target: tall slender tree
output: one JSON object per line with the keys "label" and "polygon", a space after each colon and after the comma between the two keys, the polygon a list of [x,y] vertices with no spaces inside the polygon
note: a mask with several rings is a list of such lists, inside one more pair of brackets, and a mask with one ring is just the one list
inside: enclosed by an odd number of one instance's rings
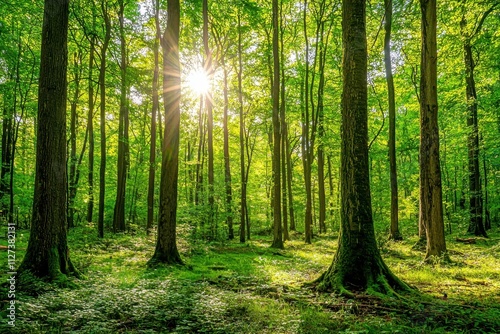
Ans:
{"label": "tall slender tree", "polygon": [[461,34],[463,42],[464,60],[466,80],[467,118],[467,126],[469,127],[468,142],[468,168],[469,176],[470,206],[470,220],[468,232],[480,236],[487,237],[483,219],[483,202],[481,180],[479,135],[478,118],[478,108],[475,75],[475,69],[476,63],[473,56],[473,41],[480,32],[487,17],[496,9],[500,6],[500,3],[496,1],[482,14],[479,20],[475,19],[475,25],[470,33],[466,15],[467,7],[466,5],[467,1],[463,0],[463,13],[461,23],[460,21]]}
{"label": "tall slender tree", "polygon": [[20,266],[19,271],[21,275],[25,272],[29,272],[35,276],[53,279],[76,272],[70,260],[67,239],[66,208],[66,187],[67,183],[66,148],[67,50],[67,40],[69,9],[69,0],[46,0],[44,6],[38,99],[38,111],[36,157],[36,170],[34,191],[33,210],[30,238],[25,256]]}
{"label": "tall slender tree", "polygon": [[[207,132],[208,166],[208,191],[209,213],[208,218],[211,238],[215,238],[216,232],[214,222],[214,160],[213,137],[213,103],[210,89],[208,89],[205,98],[205,104],[207,112]],[[210,83],[213,76],[212,59],[212,55],[208,41],[208,25],[209,21],[208,14],[208,0],[203,0],[203,42],[205,54],[205,58],[204,69]]]}
{"label": "tall slender tree", "polygon": [[441,173],[439,149],[438,109],[437,92],[437,52],[436,29],[437,22],[436,17],[436,0],[420,0],[421,14],[421,30],[422,34],[421,57],[420,102],[420,146],[419,150],[420,164],[420,225],[425,228],[427,241],[425,258],[428,259],[432,256],[441,256],[446,254],[446,246],[444,232]]}
{"label": "tall slender tree", "polygon": [[385,17],[384,60],[386,74],[386,78],[388,90],[389,114],[389,153],[390,175],[391,199],[391,221],[389,238],[395,240],[402,240],[402,236],[399,230],[398,213],[398,190],[397,177],[396,154],[396,116],[394,82],[392,70],[391,49],[391,37],[392,23],[393,5],[392,0],[384,0],[385,12]]}
{"label": "tall slender tree", "polygon": [[147,203],[148,201],[146,232],[148,235],[153,225],[154,215],[154,202],[155,184],[156,162],[156,142],[157,138],[156,127],[156,116],[159,111],[159,96],[158,92],[159,72],[159,44],[161,36],[161,32],[159,14],[159,7],[160,5],[159,0],[153,0],[155,28],[155,39],[153,48],[154,58],[153,83],[152,84],[152,99],[151,132],[150,146],[149,165],[148,190],[148,196]]}
{"label": "tall slender tree", "polygon": [[108,5],[106,1],[101,0],[101,9],[104,21],[104,31],[105,35],[100,50],[99,84],[100,100],[100,155],[99,188],[99,199],[98,222],[98,235],[101,239],[104,235],[104,222],[106,177],[106,154],[107,156],[106,147],[106,80],[105,76],[106,72],[107,52],[111,38],[111,19],[108,10]]}
{"label": "tall slender tree", "polygon": [[124,13],[126,4],[124,0],[118,0],[119,7],[118,12],[119,28],[120,50],[120,105],[119,118],[118,141],[117,182],[117,188],[113,220],[113,232],[125,231],[125,216],[126,184],[129,161],[129,119],[127,71],[128,64],[127,55],[127,50],[125,34],[125,18]]}
{"label": "tall slender tree", "polygon": [[242,79],[243,71],[242,52],[243,54],[242,45],[242,37],[241,14],[241,10],[239,7],[237,20],[238,22],[238,69],[237,73],[238,79],[238,90],[239,112],[239,129],[240,163],[240,179],[241,187],[240,210],[240,242],[244,244],[246,236],[245,233],[246,224],[247,194],[245,164],[245,135],[244,137],[245,128],[243,102],[243,94]]}
{"label": "tall slender tree", "polygon": [[[94,98],[94,82],[93,71],[95,63],[95,57],[96,37],[94,33],[89,36],[90,50],[89,54],[88,77],[88,102],[87,127],[89,144],[88,161],[88,172],[87,176],[88,188],[87,219],[87,223],[93,222],[94,196],[94,150],[95,146],[94,133],[94,109],[95,105]],[[92,31],[95,29],[96,23],[95,13],[92,18]],[[94,13],[95,10],[93,5],[92,12]]]}
{"label": "tall slender tree", "polygon": [[176,242],[176,230],[178,183],[178,161],[179,151],[181,82],[180,73],[179,50],[180,6],[179,0],[167,0],[167,27],[161,39],[161,44],[163,52],[163,96],[165,116],[165,125],[162,150],[162,164],[160,186],[160,201],[157,242],[155,252],[149,262],[150,266],[157,263],[176,264],[182,264]]}
{"label": "tall slender tree", "polygon": [[349,290],[366,290],[389,294],[396,290],[409,290],[408,286],[393,275],[382,259],[376,244],[372,213],[370,188],[368,154],[367,65],[366,20],[366,0],[343,0],[342,6],[343,77],[341,141],[341,232],[339,238],[339,245],[330,268],[318,279],[320,289],[330,289],[339,291],[346,294],[350,294]]}
{"label": "tall slender tree", "polygon": [[279,11],[278,0],[272,0],[272,12],[273,34],[272,40],[273,50],[272,54],[274,59],[273,70],[272,102],[273,106],[272,120],[273,130],[273,155],[272,160],[273,182],[273,241],[271,247],[275,248],[284,249],[282,230],[281,207],[281,175],[280,171],[281,167],[280,161],[281,155],[280,153],[281,149],[280,112],[280,65],[279,42]]}

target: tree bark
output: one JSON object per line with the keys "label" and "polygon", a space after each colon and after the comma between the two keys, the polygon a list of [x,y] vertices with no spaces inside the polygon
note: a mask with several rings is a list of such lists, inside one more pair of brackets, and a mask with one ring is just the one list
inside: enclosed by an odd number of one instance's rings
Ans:
{"label": "tree bark", "polygon": [[[208,194],[209,210],[208,217],[210,233],[210,238],[215,239],[217,232],[215,228],[214,222],[214,161],[213,138],[213,104],[210,89],[206,92],[205,103],[207,111],[207,132],[208,166]],[[203,0],[203,42],[205,54],[205,60],[204,69],[210,83],[213,77],[212,60],[212,56],[208,41],[208,0]]]}
{"label": "tree bark", "polygon": [[162,151],[162,163],[160,187],[160,202],[157,243],[154,255],[147,264],[153,265],[157,263],[176,264],[183,264],[178,252],[176,242],[176,217],[177,211],[178,177],[179,138],[180,130],[180,108],[181,86],[179,52],[180,0],[167,0],[167,26],[161,41],[163,53],[163,95],[165,115],[165,126]]}
{"label": "tree bark", "polygon": [[302,120],[302,136],[301,138],[302,158],[304,173],[304,180],[306,196],[306,203],[304,220],[305,238],[305,242],[309,244],[312,242],[312,196],[311,173],[311,163],[308,159],[313,155],[309,153],[311,149],[310,136],[311,129],[310,131],[309,94],[309,42],[307,34],[307,10],[308,4],[307,0],[304,0],[303,25],[305,44],[305,74],[303,91],[304,101]]}
{"label": "tree bark", "polygon": [[[94,133],[94,91],[93,72],[95,57],[95,37],[93,34],[90,38],[90,47],[89,62],[88,77],[89,75],[88,84],[88,103],[87,124],[87,128],[89,141],[88,164],[88,172],[87,176],[88,186],[88,193],[87,216],[87,222],[89,223],[93,222],[94,194],[94,150],[95,146]],[[95,28],[95,16],[93,16],[93,22],[92,27]]]}
{"label": "tree bark", "polygon": [[373,291],[386,294],[391,294],[396,290],[409,290],[408,286],[393,275],[382,259],[376,244],[373,222],[371,203],[368,156],[367,67],[367,55],[365,9],[365,0],[344,0],[342,4],[343,52],[343,81],[341,143],[341,192],[342,196],[341,213],[341,233],[339,237],[339,245],[331,266],[318,280],[320,289],[332,289],[350,295],[349,290]]}
{"label": "tree bark", "polygon": [[295,219],[295,215],[293,203],[293,196],[292,185],[293,175],[292,158],[292,154],[290,146],[290,140],[288,136],[288,126],[289,125],[285,124],[285,128],[281,129],[284,133],[283,137],[285,138],[286,159],[287,169],[287,186],[288,204],[290,223],[290,230],[294,231],[296,230]]}
{"label": "tree bark", "polygon": [[279,108],[280,80],[280,66],[279,43],[279,15],[278,0],[272,0],[272,7],[273,37],[272,39],[274,64],[273,73],[272,99],[273,107],[272,119],[273,131],[273,156],[272,160],[273,180],[273,192],[274,196],[273,215],[273,241],[271,247],[280,249],[284,248],[282,232],[281,205],[281,188],[280,184],[281,180],[280,170],[281,166],[280,162],[281,138],[280,123],[279,116],[280,112]]}
{"label": "tree bark", "polygon": [[50,1],[46,0],[44,7],[38,100],[38,119],[37,126],[36,167],[32,223],[30,237],[26,253],[18,271],[21,275],[26,271],[38,277],[47,277],[52,280],[67,274],[76,273],[70,261],[67,242],[66,201],[67,170],[66,165],[66,137],[67,39],[69,8],[69,0]]}
{"label": "tree bark", "polygon": [[436,0],[420,0],[422,19],[421,71],[420,90],[420,148],[419,152],[420,162],[420,225],[425,228],[427,241],[425,260],[434,256],[446,256],[446,246],[444,234],[442,199],[442,189],[439,147],[438,112],[437,89],[437,53],[436,30]]}
{"label": "tree bark", "polygon": [[99,197],[98,224],[98,235],[101,239],[104,235],[104,222],[105,200],[105,195],[106,155],[106,108],[106,84],[105,80],[106,66],[106,55],[111,37],[111,24],[107,6],[103,0],[101,3],[101,8],[105,24],[105,35],[101,50],[101,58],[99,72],[100,105],[100,150],[101,158],[100,156]]}
{"label": "tree bark", "polygon": [[288,211],[287,180],[287,145],[286,147],[287,140],[286,135],[287,137],[286,108],[286,87],[285,66],[284,43],[284,33],[285,29],[283,23],[283,1],[280,4],[280,59],[281,65],[280,70],[281,74],[280,91],[280,115],[281,137],[281,174],[282,178],[281,182],[282,194],[282,206],[283,228],[283,240],[285,241],[290,240],[288,225]]}
{"label": "tree bark", "polygon": [[395,100],[394,83],[392,70],[391,49],[391,40],[392,18],[393,7],[392,0],[384,0],[385,10],[385,27],[384,50],[384,59],[388,91],[389,113],[389,153],[390,175],[391,199],[391,221],[389,239],[396,240],[402,240],[402,236],[399,230],[398,213],[398,190],[397,177],[396,154],[396,113]]}
{"label": "tree bark", "polygon": [[158,92],[159,72],[159,43],[161,32],[160,32],[159,9],[159,0],[153,0],[155,25],[156,33],[155,40],[153,48],[154,58],[153,83],[152,84],[152,99],[151,132],[149,164],[148,188],[147,211],[147,217],[146,232],[148,236],[153,225],[154,215],[154,203],[155,183],[156,161],[156,142],[157,138],[156,127],[156,116],[159,109],[159,96]]}
{"label": "tree bark", "polygon": [[228,75],[225,62],[224,55],[222,61],[222,65],[224,69],[224,79],[223,77],[224,84],[224,105],[223,118],[224,146],[224,154],[225,188],[226,196],[225,200],[226,206],[226,221],[228,229],[228,239],[230,240],[234,239],[233,219],[232,204],[232,192],[230,163],[229,140],[228,113],[229,106],[228,85]]}
{"label": "tree bark", "polygon": [[113,220],[113,232],[119,232],[124,231],[126,227],[125,220],[126,184],[127,176],[129,165],[129,134],[128,100],[127,65],[127,52],[124,27],[124,16],[125,4],[124,0],[119,0],[119,10],[118,14],[119,24],[120,46],[120,103],[119,120],[118,143],[117,179],[117,188]]}
{"label": "tree bark", "polygon": [[241,185],[240,214],[240,243],[245,243],[246,214],[247,202],[246,193],[245,161],[245,145],[244,134],[245,128],[243,104],[242,72],[243,71],[242,56],[242,38],[241,15],[240,8],[238,11],[238,72],[238,89],[239,111],[239,132],[240,154],[240,169],[241,177],[240,181]]}

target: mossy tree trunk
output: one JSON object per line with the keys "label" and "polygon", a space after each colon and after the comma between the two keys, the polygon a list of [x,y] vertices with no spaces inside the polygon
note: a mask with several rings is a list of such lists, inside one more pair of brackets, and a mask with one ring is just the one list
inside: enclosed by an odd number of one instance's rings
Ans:
{"label": "mossy tree trunk", "polygon": [[437,53],[436,30],[436,0],[420,0],[422,19],[421,71],[420,90],[420,149],[419,153],[420,159],[420,215],[419,219],[421,226],[425,228],[427,241],[426,260],[432,256],[443,256],[446,252],[446,246],[444,232],[442,197],[442,188],[439,147],[438,111],[437,90]]}
{"label": "mossy tree trunk", "polygon": [[339,245],[330,268],[317,280],[319,289],[333,290],[348,294],[352,291],[370,291],[387,294],[391,294],[395,290],[409,290],[408,286],[393,275],[382,259],[376,244],[372,215],[368,157],[367,90],[367,54],[365,14],[366,8],[366,0],[344,0],[342,4],[343,50],[343,77],[341,145],[341,230],[339,238]]}
{"label": "mossy tree trunk", "polygon": [[38,277],[57,278],[64,274],[69,274],[75,271],[70,261],[67,240],[66,210],[67,198],[66,188],[67,182],[66,155],[66,119],[67,83],[66,79],[67,69],[67,39],[69,8],[69,0],[46,0],[44,8],[38,101],[37,143],[36,148],[36,169],[31,232],[26,254],[19,268],[19,273],[29,272]]}
{"label": "mossy tree trunk", "polygon": [[179,0],[167,0],[167,26],[161,41],[163,53],[163,95],[165,115],[165,124],[162,151],[162,162],[160,186],[160,203],[157,242],[155,252],[148,264],[153,265],[157,263],[176,264],[183,264],[178,252],[176,242],[176,224],[178,181],[178,167],[180,120],[180,105],[181,89],[179,53],[179,41],[180,7]]}

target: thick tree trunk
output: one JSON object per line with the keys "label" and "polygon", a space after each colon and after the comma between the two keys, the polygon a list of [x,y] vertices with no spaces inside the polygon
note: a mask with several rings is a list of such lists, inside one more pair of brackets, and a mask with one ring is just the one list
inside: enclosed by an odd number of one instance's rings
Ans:
{"label": "thick tree trunk", "polygon": [[162,165],[160,187],[160,203],[157,242],[155,252],[148,264],[153,265],[157,263],[176,264],[183,264],[178,252],[176,242],[176,225],[178,182],[178,160],[179,150],[181,81],[180,74],[179,48],[180,5],[179,0],[167,0],[167,27],[161,41],[163,53],[163,95],[165,114],[165,126],[164,141],[162,149]]}
{"label": "thick tree trunk", "polygon": [[274,197],[273,214],[273,241],[271,247],[282,249],[284,248],[282,232],[281,209],[281,188],[280,184],[281,180],[280,170],[281,166],[280,162],[281,138],[279,114],[280,72],[279,38],[279,15],[278,0],[272,0],[273,43],[273,56],[274,60],[273,77],[272,95],[273,111],[272,115],[273,135],[273,156],[272,160],[273,180],[273,193]]}
{"label": "thick tree trunk", "polygon": [[75,272],[70,260],[67,242],[66,207],[66,185],[67,179],[66,156],[66,103],[67,41],[69,5],[68,0],[52,1],[46,0],[44,8],[44,16],[42,32],[42,45],[40,63],[40,73],[38,99],[38,121],[37,126],[36,169],[32,220],[30,237],[25,257],[19,268],[19,273],[28,272],[38,277],[47,277],[54,280],[62,274],[69,274]]}
{"label": "thick tree trunk", "polygon": [[111,37],[111,24],[107,6],[103,0],[101,6],[103,16],[105,23],[105,37],[101,49],[101,59],[99,73],[100,105],[100,150],[101,158],[100,156],[99,187],[99,200],[98,223],[98,235],[101,239],[104,235],[104,222],[105,200],[105,191],[106,183],[105,185],[106,165],[106,118],[106,84],[105,80],[106,66],[106,55]]}
{"label": "thick tree trunk", "polygon": [[444,231],[442,200],[442,189],[439,147],[438,112],[437,89],[437,54],[436,31],[436,0],[420,0],[422,19],[421,78],[420,83],[420,148],[419,152],[420,162],[420,221],[421,227],[425,228],[427,240],[427,250],[425,258],[428,259],[433,256],[438,256],[446,255],[446,247]]}
{"label": "thick tree trunk", "polygon": [[120,103],[119,120],[118,143],[117,179],[117,188],[113,220],[113,229],[114,233],[126,230],[125,218],[126,184],[128,169],[129,152],[128,135],[129,129],[128,106],[128,101],[127,97],[128,93],[127,72],[127,53],[124,26],[124,16],[125,4],[124,0],[119,0],[119,11],[118,15],[119,21],[120,47]]}
{"label": "thick tree trunk", "polygon": [[391,219],[389,239],[396,240],[402,240],[402,236],[399,230],[398,213],[398,190],[397,177],[396,154],[396,116],[395,97],[393,76],[392,71],[391,48],[391,40],[392,18],[393,7],[392,0],[384,0],[385,10],[385,27],[384,50],[384,59],[388,91],[389,111],[389,153],[390,175],[391,199]]}
{"label": "thick tree trunk", "polygon": [[342,5],[343,13],[342,25],[343,29],[343,77],[341,147],[341,191],[342,195],[341,216],[341,233],[339,237],[339,245],[331,267],[318,279],[320,289],[331,289],[350,294],[348,290],[364,290],[390,294],[395,290],[409,290],[408,286],[395,277],[385,264],[380,255],[375,238],[371,205],[368,156],[367,88],[367,56],[365,10],[365,0],[344,0]]}

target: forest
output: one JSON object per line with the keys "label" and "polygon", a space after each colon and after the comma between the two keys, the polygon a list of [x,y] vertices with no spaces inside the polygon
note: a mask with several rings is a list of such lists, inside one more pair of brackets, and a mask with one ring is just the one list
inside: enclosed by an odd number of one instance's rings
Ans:
{"label": "forest", "polygon": [[0,333],[499,333],[500,329],[500,0],[270,0],[1,0],[0,5],[0,114],[1,130],[0,201]]}

